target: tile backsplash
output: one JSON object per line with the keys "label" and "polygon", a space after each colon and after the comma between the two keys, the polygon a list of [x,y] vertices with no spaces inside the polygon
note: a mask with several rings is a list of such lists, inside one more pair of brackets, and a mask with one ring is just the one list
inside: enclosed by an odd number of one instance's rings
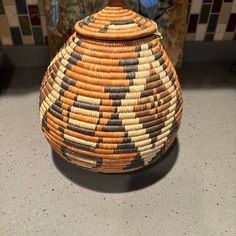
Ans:
{"label": "tile backsplash", "polygon": [[42,44],[47,44],[47,30],[45,14],[44,5],[44,0],[0,0],[0,43],[3,45],[18,45],[25,44],[23,45]]}
{"label": "tile backsplash", "polygon": [[[44,0],[0,0],[0,44],[5,45],[18,45],[47,44],[47,30],[44,6]],[[190,41],[235,40],[236,38],[236,0],[190,0],[189,4],[187,24],[186,27],[186,41]]]}
{"label": "tile backsplash", "polygon": [[200,41],[235,40],[236,34],[235,35],[236,27],[236,0],[190,0],[189,5],[187,24],[186,31],[186,41]]}

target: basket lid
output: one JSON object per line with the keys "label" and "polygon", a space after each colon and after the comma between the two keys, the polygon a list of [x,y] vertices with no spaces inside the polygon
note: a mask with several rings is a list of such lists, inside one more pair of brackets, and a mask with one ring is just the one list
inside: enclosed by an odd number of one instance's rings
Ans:
{"label": "basket lid", "polygon": [[105,40],[128,40],[135,39],[149,35],[155,33],[157,30],[157,24],[151,20],[146,18],[135,12],[124,7],[123,0],[111,0],[108,6],[102,10],[77,22],[75,25],[75,30],[80,34],[87,37]]}

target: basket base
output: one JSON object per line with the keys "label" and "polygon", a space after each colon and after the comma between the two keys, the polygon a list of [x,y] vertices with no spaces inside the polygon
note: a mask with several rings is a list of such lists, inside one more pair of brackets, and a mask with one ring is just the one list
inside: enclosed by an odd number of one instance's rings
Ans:
{"label": "basket base", "polygon": [[82,163],[77,160],[72,158],[68,158],[67,156],[63,155],[63,153],[56,148],[55,149],[52,145],[52,149],[57,155],[57,156],[61,158],[67,162],[73,165],[81,168],[87,171],[98,173],[109,174],[122,174],[140,171],[140,170],[144,169],[149,168],[153,165],[159,160],[166,154],[170,151],[177,138],[176,136],[172,136],[171,140],[170,138],[168,142],[168,143],[164,149],[159,153],[157,153],[155,157],[146,165],[141,165],[136,167],[123,169],[112,169],[96,168],[92,168],[89,166]]}

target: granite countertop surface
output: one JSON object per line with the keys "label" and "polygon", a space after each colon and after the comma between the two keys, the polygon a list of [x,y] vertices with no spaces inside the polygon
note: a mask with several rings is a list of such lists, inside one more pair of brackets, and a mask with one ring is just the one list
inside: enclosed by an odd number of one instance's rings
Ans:
{"label": "granite countertop surface", "polygon": [[45,68],[17,68],[13,70],[1,70],[0,119],[0,235],[6,236],[37,235],[49,236],[54,235],[62,236],[125,235],[200,236],[236,235],[236,94],[236,74],[227,71],[228,63],[194,63],[184,65],[179,74],[183,90],[184,102],[184,114],[181,128],[177,140],[169,152],[152,167],[133,174],[115,175],[105,175],[88,172],[65,162],[54,154],[43,136],[39,126],[38,108],[39,100],[39,87]]}

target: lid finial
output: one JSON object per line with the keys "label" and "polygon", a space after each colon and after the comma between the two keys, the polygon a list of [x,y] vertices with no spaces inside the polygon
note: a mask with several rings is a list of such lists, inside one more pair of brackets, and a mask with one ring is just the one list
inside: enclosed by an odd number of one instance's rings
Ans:
{"label": "lid finial", "polygon": [[123,6],[124,4],[124,0],[110,0],[109,5],[110,6]]}

